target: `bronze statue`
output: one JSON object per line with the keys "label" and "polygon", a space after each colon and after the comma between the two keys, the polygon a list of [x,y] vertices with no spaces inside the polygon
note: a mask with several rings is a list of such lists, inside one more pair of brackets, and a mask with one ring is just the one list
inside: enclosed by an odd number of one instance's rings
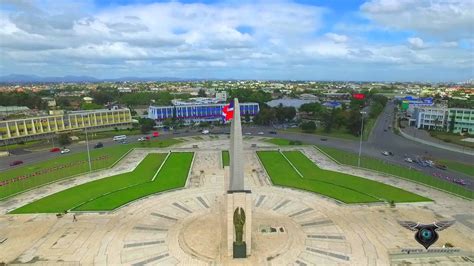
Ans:
{"label": "bronze statue", "polygon": [[236,244],[242,244],[243,242],[243,230],[245,222],[245,218],[246,219],[244,210],[240,207],[239,207],[235,209],[233,219],[234,226],[235,230],[236,238]]}

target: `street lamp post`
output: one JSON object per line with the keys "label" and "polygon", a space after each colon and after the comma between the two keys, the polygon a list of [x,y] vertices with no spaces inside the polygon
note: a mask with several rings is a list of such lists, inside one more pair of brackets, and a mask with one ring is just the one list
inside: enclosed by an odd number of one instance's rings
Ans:
{"label": "street lamp post", "polygon": [[[86,139],[86,143],[88,159],[89,170],[90,172],[92,171],[91,162],[89,146],[88,140],[88,136],[87,127],[85,127]],[[82,121],[84,126],[84,116],[82,116]],[[88,121],[88,126],[89,124],[89,119]]]}
{"label": "street lamp post", "polygon": [[360,139],[359,146],[358,163],[358,167],[360,167],[361,157],[362,141],[363,135],[363,131],[364,115],[367,113],[364,111],[362,111],[360,112],[361,116],[361,124]]}

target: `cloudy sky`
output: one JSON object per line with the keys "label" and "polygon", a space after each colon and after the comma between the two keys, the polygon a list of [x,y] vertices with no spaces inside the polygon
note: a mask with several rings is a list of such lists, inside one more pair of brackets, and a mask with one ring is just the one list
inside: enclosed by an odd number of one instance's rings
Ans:
{"label": "cloudy sky", "polygon": [[17,74],[33,74],[43,76],[86,75],[102,78],[110,78],[127,76],[154,77],[261,79],[350,80],[410,81],[461,81],[474,78],[474,0],[304,0],[296,1],[284,0],[250,1],[243,0],[219,1],[83,0],[0,0],[0,75]]}

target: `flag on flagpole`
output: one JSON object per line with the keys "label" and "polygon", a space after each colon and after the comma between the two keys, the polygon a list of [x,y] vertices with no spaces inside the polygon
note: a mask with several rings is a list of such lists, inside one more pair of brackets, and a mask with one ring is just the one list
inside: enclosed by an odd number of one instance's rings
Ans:
{"label": "flag on flagpole", "polygon": [[232,119],[233,118],[234,110],[234,102],[232,99],[231,102],[223,107],[222,114],[224,121],[228,121]]}

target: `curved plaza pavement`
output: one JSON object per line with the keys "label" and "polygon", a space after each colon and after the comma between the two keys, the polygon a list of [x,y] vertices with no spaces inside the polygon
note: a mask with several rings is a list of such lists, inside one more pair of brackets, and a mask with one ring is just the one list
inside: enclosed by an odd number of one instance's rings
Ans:
{"label": "curved plaza pavement", "polygon": [[[244,140],[245,174],[245,184],[252,192],[254,209],[252,255],[245,260],[231,260],[223,255],[225,250],[224,191],[224,172],[221,159],[221,150],[227,150],[229,141],[225,135],[217,140],[206,137],[202,140],[187,137],[188,142],[166,149],[138,149],[131,152],[111,170],[98,172],[63,181],[24,193],[0,204],[0,239],[7,238],[0,246],[0,262],[77,265],[105,264],[150,265],[166,265],[170,264],[193,265],[226,264],[251,265],[384,265],[408,262],[412,263],[469,264],[474,252],[474,228],[473,203],[442,192],[393,177],[345,166],[338,165],[313,148],[304,146],[281,148],[300,150],[322,168],[348,173],[390,184],[432,198],[434,202],[410,204],[398,204],[394,209],[384,204],[362,205],[346,205],[309,192],[272,186],[266,173],[256,157],[255,149],[277,149],[278,147],[262,142],[257,138]],[[133,170],[148,152],[165,151],[193,150],[196,154],[185,189],[155,195],[139,200],[110,213],[77,213],[78,222],[72,222],[72,213],[58,219],[54,214],[8,215],[4,213],[34,200],[82,183],[119,173]],[[428,257],[400,254],[402,248],[420,248],[413,238],[413,233],[397,225],[397,219],[429,222],[440,220],[456,219],[457,223],[440,234],[440,238],[434,246],[439,248],[448,241],[461,250],[456,256],[434,255]]]}

